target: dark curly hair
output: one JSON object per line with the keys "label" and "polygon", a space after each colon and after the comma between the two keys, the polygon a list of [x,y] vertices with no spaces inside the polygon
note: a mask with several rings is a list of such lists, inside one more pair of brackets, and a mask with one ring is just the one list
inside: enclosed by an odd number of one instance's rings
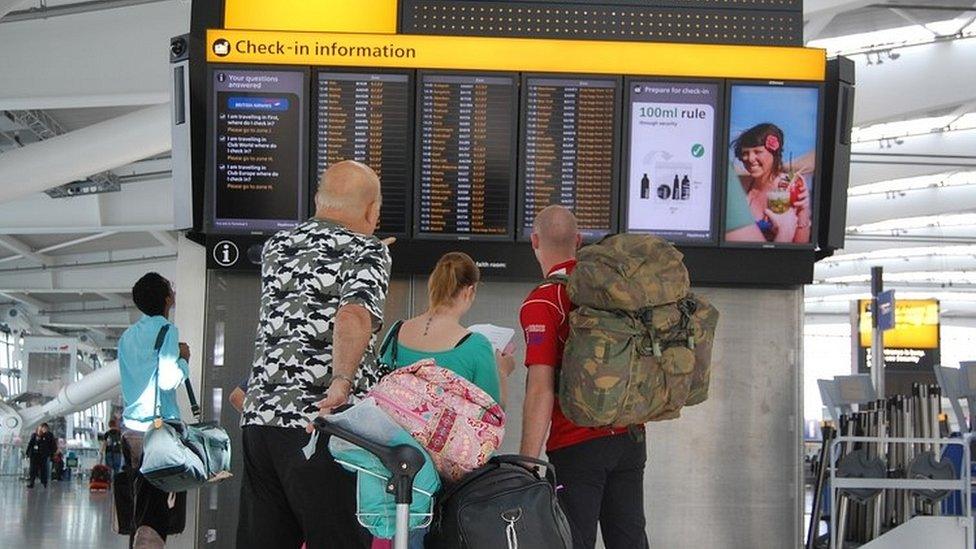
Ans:
{"label": "dark curly hair", "polygon": [[133,300],[138,309],[147,316],[163,316],[165,313],[167,299],[171,294],[172,289],[168,280],[157,273],[151,271],[139,279],[134,285],[132,290]]}
{"label": "dark curly hair", "polygon": [[769,151],[774,157],[773,174],[780,174],[783,170],[783,152],[785,145],[785,139],[783,131],[777,126],[771,123],[760,123],[746,130],[735,139],[732,144],[736,158],[741,160],[744,149],[755,147],[765,147],[767,138],[770,136],[776,137],[779,143],[779,148],[774,151]]}

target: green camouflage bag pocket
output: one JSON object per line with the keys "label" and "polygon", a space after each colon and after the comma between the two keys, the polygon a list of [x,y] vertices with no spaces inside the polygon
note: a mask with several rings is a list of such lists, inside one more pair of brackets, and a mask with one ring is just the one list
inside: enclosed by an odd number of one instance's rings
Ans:
{"label": "green camouflage bag pocket", "polygon": [[708,396],[712,358],[712,352],[719,316],[718,310],[708,302],[696,295],[690,293],[688,297],[695,300],[697,307],[692,319],[695,336],[695,346],[694,350],[695,358],[690,393],[685,405],[690,406],[698,404],[706,400]]}
{"label": "green camouflage bag pocket", "polygon": [[559,402],[565,416],[576,425],[587,427],[598,427],[618,424],[621,407],[626,398],[631,381],[631,366],[636,362],[636,342],[642,330],[633,318],[587,307],[581,307],[570,313],[570,335],[564,350],[562,366],[559,372]]}

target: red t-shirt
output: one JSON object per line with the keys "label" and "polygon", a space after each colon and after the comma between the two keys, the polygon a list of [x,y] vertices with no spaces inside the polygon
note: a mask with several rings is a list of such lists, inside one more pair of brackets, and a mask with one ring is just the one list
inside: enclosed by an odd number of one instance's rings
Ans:
{"label": "red t-shirt", "polygon": [[[542,285],[531,292],[521,306],[520,319],[526,342],[525,365],[560,368],[564,346],[569,334],[569,312],[574,309],[563,284],[552,283]],[[626,429],[597,428],[581,427],[572,423],[562,412],[557,397],[552,412],[552,420],[546,447],[547,451],[553,451],[597,438],[623,433]],[[569,260],[554,267],[547,275],[570,274],[576,265],[576,260]]]}

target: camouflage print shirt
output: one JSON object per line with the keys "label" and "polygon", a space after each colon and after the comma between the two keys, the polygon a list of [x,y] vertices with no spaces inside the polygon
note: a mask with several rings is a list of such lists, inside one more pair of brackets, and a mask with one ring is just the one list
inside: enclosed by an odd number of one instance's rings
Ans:
{"label": "camouflage print shirt", "polygon": [[380,378],[374,349],[375,335],[381,327],[383,309],[388,286],[391,261],[388,250],[377,238],[356,233],[328,221],[312,219],[291,230],[277,233],[264,246],[262,262],[262,292],[254,361],[244,405],[242,424],[297,428],[303,427],[319,412],[314,403],[323,398],[331,378],[334,322],[337,310],[342,306],[352,304],[364,306],[372,315],[374,334],[356,375],[355,396],[363,396]]}

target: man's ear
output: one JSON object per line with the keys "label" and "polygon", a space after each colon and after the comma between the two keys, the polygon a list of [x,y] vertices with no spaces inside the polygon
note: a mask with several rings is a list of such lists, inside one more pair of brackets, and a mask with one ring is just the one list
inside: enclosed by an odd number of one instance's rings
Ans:
{"label": "man's ear", "polygon": [[533,249],[536,250],[539,248],[539,238],[537,234],[533,232],[530,237],[531,243]]}
{"label": "man's ear", "polygon": [[576,249],[579,249],[582,245],[583,241],[581,233],[577,233],[576,238]]}

